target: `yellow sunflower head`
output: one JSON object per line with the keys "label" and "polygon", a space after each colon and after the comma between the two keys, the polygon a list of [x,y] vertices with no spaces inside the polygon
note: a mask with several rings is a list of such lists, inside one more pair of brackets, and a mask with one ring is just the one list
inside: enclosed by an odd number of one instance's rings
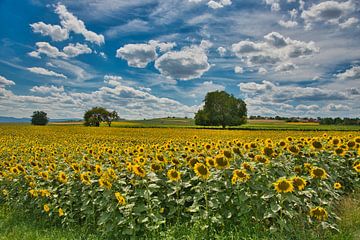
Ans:
{"label": "yellow sunflower head", "polygon": [[194,167],[194,170],[196,174],[198,177],[203,179],[206,180],[209,178],[210,174],[210,172],[208,168],[205,164],[201,163],[196,163]]}
{"label": "yellow sunflower head", "polygon": [[328,214],[326,210],[326,209],[323,208],[318,206],[318,207],[311,208],[310,211],[310,216],[314,218],[315,218],[320,221],[324,221],[327,220],[328,216]]}
{"label": "yellow sunflower head", "polygon": [[58,177],[58,181],[65,184],[67,183],[67,177],[65,173],[61,171],[60,173],[59,171]]}
{"label": "yellow sunflower head", "polygon": [[215,158],[215,167],[218,169],[225,169],[229,167],[230,165],[229,160],[223,155],[217,155]]}
{"label": "yellow sunflower head", "polygon": [[296,177],[294,177],[291,179],[294,187],[298,189],[296,190],[300,190],[300,191],[304,189],[306,185],[306,180],[300,177],[294,176]]}
{"label": "yellow sunflower head", "polygon": [[168,169],[167,175],[169,179],[169,180],[177,182],[178,181],[181,179],[181,175],[180,172],[175,169],[170,169],[169,171]]}
{"label": "yellow sunflower head", "polygon": [[279,193],[283,193],[292,192],[294,191],[294,187],[292,181],[285,178],[279,178],[274,184],[275,190]]}
{"label": "yellow sunflower head", "polygon": [[115,196],[117,200],[120,205],[126,205],[126,199],[122,196],[120,192],[115,192]]}
{"label": "yellow sunflower head", "polygon": [[333,186],[334,188],[334,189],[338,190],[342,188],[342,187],[341,183],[337,182],[335,182]]}
{"label": "yellow sunflower head", "polygon": [[136,164],[132,166],[132,169],[134,173],[138,176],[142,177],[142,178],[146,176],[146,172],[144,168],[141,166],[137,164]]}
{"label": "yellow sunflower head", "polygon": [[310,174],[312,178],[319,179],[325,179],[327,178],[327,174],[325,170],[323,168],[317,167],[312,167],[310,171]]}

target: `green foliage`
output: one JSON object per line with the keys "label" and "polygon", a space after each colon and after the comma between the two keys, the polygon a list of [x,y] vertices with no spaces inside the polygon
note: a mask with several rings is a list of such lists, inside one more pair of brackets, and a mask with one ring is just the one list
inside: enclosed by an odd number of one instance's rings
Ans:
{"label": "green foliage", "polygon": [[31,115],[32,120],[31,118],[31,124],[34,125],[45,125],[47,124],[49,120],[47,116],[47,113],[46,113],[42,111],[34,111],[32,117]]}
{"label": "green foliage", "polygon": [[110,128],[112,121],[120,119],[119,118],[118,113],[115,111],[110,112],[104,108],[102,107],[95,107],[85,112],[87,113],[84,114],[84,119],[85,123],[83,123],[87,126],[95,126],[99,127],[101,122],[106,122]]}
{"label": "green foliage", "polygon": [[247,111],[245,102],[243,100],[235,98],[234,96],[229,94],[224,91],[217,91],[213,92],[210,92],[206,94],[204,108],[198,111],[195,116],[195,125],[214,126],[221,126],[225,129],[225,126],[235,126],[243,124],[246,122]]}

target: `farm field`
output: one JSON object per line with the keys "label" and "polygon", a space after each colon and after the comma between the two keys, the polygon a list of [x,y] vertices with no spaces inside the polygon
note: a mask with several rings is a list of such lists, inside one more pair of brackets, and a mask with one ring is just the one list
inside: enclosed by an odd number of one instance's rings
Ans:
{"label": "farm field", "polygon": [[[89,128],[74,125],[37,127],[25,125],[0,125],[0,198],[1,212],[11,208],[14,215],[29,214],[30,218],[41,219],[53,227],[78,228],[95,238],[124,238],[155,237],[159,230],[163,235],[183,236],[190,225],[193,232],[200,232],[209,238],[220,237],[227,238],[226,231],[235,231],[235,235],[249,228],[247,235],[259,239],[268,236],[279,238],[292,234],[295,239],[308,231],[316,238],[318,233],[335,234],[341,227],[337,210],[340,200],[359,190],[360,179],[359,132],[327,131],[269,131],[189,129],[177,128]],[[4,223],[15,220],[9,218]]]}

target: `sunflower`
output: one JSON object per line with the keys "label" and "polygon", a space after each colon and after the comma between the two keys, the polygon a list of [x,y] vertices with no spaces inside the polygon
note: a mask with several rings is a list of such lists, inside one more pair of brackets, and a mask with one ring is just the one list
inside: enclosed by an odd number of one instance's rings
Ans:
{"label": "sunflower", "polygon": [[300,174],[302,171],[302,166],[301,165],[298,165],[294,166],[294,170],[293,168],[294,172],[296,172],[298,174]]}
{"label": "sunflower", "polygon": [[79,173],[80,171],[80,167],[77,163],[73,163],[72,165],[71,163],[71,168],[73,169],[75,173]]}
{"label": "sunflower", "polygon": [[118,204],[123,205],[127,204],[126,203],[126,199],[120,194],[122,193],[116,192],[115,191],[115,196],[118,202]]}
{"label": "sunflower", "polygon": [[65,173],[61,171],[60,173],[59,171],[58,177],[58,181],[65,184],[67,183],[67,177]]}
{"label": "sunflower", "polygon": [[102,177],[102,178],[99,179],[99,183],[100,187],[103,187],[109,190],[110,188],[111,190],[112,185],[110,181],[109,180]]}
{"label": "sunflower", "polygon": [[159,172],[163,169],[162,168],[161,164],[157,163],[152,163],[150,166],[151,171],[155,172]]}
{"label": "sunflower", "polygon": [[270,160],[266,157],[262,155],[255,155],[254,159],[256,163],[257,162],[258,162],[266,164],[270,163]]}
{"label": "sunflower", "polygon": [[310,171],[310,174],[312,178],[326,179],[327,178],[327,174],[325,170],[323,168],[317,167],[312,167]]}
{"label": "sunflower", "polygon": [[217,155],[215,158],[215,167],[219,169],[224,169],[229,167],[230,165],[229,161],[223,156],[225,155]]}
{"label": "sunflower", "polygon": [[360,173],[360,163],[356,165],[352,168],[354,168],[356,172]]}
{"label": "sunflower", "polygon": [[137,164],[135,164],[132,168],[133,172],[137,175],[143,178],[144,177],[146,176],[146,172],[144,168]]}
{"label": "sunflower", "polygon": [[341,183],[337,182],[335,182],[333,186],[334,188],[334,189],[338,190],[342,188],[342,187]]}
{"label": "sunflower", "polygon": [[279,193],[283,193],[292,192],[294,191],[294,187],[292,181],[285,178],[279,178],[274,184],[273,182],[276,191]]}
{"label": "sunflower", "polygon": [[349,148],[353,148],[356,144],[355,141],[349,141],[347,144],[347,145]]}
{"label": "sunflower", "polygon": [[322,149],[323,147],[323,146],[320,141],[314,140],[311,144],[313,148],[317,149],[318,150]]}
{"label": "sunflower", "polygon": [[206,160],[206,165],[209,167],[214,167],[215,166],[215,162],[213,158],[211,157],[207,157]]}
{"label": "sunflower", "polygon": [[44,180],[48,180],[49,178],[49,172],[45,171],[44,172],[40,172],[39,174]]}
{"label": "sunflower", "polygon": [[267,146],[262,149],[262,153],[266,156],[271,157],[273,155],[274,151],[272,147],[271,146]]}
{"label": "sunflower", "polygon": [[233,184],[237,182],[237,181],[241,182],[245,182],[250,179],[250,175],[247,173],[245,169],[240,170],[238,169],[237,169],[233,171],[232,182]]}
{"label": "sunflower", "polygon": [[296,154],[298,154],[300,150],[299,149],[297,146],[293,145],[292,145],[288,147],[288,149],[291,153]]}
{"label": "sunflower", "polygon": [[86,185],[91,185],[90,172],[87,172],[80,174],[80,178],[83,184],[84,183]]}
{"label": "sunflower", "polygon": [[100,176],[102,174],[102,170],[100,165],[98,163],[95,167],[95,171],[96,175]]}
{"label": "sunflower", "polygon": [[62,208],[60,208],[59,207],[58,212],[59,217],[60,217],[64,216],[64,212]]}
{"label": "sunflower", "polygon": [[334,152],[336,155],[342,156],[346,154],[346,152],[343,148],[339,147],[335,149]]}
{"label": "sunflower", "polygon": [[10,170],[11,173],[16,174],[16,175],[20,173],[19,169],[16,167],[11,167]]}
{"label": "sunflower", "polygon": [[169,179],[169,180],[174,181],[178,181],[182,178],[181,177],[180,171],[179,173],[176,169],[170,169],[167,173],[167,175]]}
{"label": "sunflower", "polygon": [[241,165],[242,168],[247,170],[250,171],[254,171],[254,167],[248,162],[243,162]]}
{"label": "sunflower", "polygon": [[196,163],[194,167],[194,170],[197,176],[205,180],[209,178],[210,174],[210,172],[208,168],[205,164],[201,163]]}
{"label": "sunflower", "polygon": [[310,211],[310,216],[315,218],[320,221],[323,221],[327,219],[328,218],[328,214],[326,210],[324,208],[317,206],[319,207],[311,208]]}
{"label": "sunflower", "polygon": [[223,153],[226,158],[231,158],[232,156],[232,155],[231,151],[227,150],[226,151],[225,149]]}
{"label": "sunflower", "polygon": [[50,208],[48,204],[45,204],[43,207],[43,208],[45,212],[49,212],[50,210]]}
{"label": "sunflower", "polygon": [[300,177],[294,176],[296,177],[291,178],[291,180],[293,184],[294,187],[301,191],[302,190],[305,188],[306,184],[306,180]]}

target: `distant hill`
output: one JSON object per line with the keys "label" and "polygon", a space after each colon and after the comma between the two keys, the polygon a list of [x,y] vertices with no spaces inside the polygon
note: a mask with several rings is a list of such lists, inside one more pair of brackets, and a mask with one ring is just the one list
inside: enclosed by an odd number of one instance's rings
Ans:
{"label": "distant hill", "polygon": [[[0,116],[0,123],[29,123],[31,122],[31,118],[22,118],[6,117]],[[67,122],[80,121],[83,119],[50,119],[50,122]]]}

